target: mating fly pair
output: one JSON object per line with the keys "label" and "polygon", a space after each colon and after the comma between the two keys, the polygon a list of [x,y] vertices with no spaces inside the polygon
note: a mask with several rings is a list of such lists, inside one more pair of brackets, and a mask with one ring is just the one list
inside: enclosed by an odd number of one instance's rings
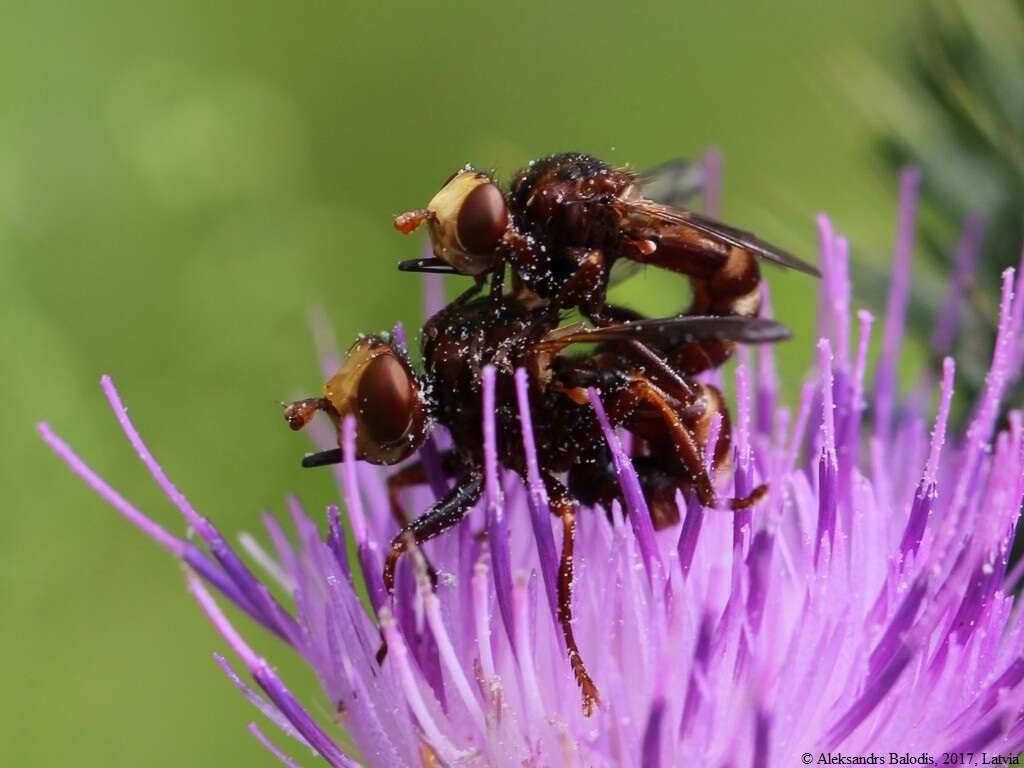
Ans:
{"label": "mating fly pair", "polygon": [[[642,449],[633,460],[657,528],[677,521],[676,491],[693,492],[705,506],[718,506],[713,473],[729,461],[729,417],[720,393],[692,376],[722,363],[737,343],[773,342],[788,337],[788,330],[773,321],[756,317],[761,289],[756,256],[814,273],[813,268],[749,235],[646,196],[640,179],[584,155],[559,155],[533,163],[517,175],[507,196],[489,177],[467,168],[455,174],[424,210],[398,216],[396,226],[407,232],[423,221],[429,225],[436,258],[402,263],[405,270],[454,272],[476,276],[476,285],[426,322],[421,335],[423,373],[415,373],[405,353],[384,336],[363,337],[349,351],[338,373],[326,383],[322,396],[291,403],[284,414],[293,429],[301,429],[321,410],[339,427],[348,415],[355,419],[357,459],[391,465],[410,457],[423,443],[432,425],[439,422],[451,433],[452,447],[443,458],[444,469],[457,481],[452,492],[408,523],[399,502],[401,488],[427,482],[421,462],[409,463],[389,479],[390,496],[401,527],[387,556],[384,583],[391,592],[397,563],[410,546],[422,544],[456,525],[479,501],[484,481],[482,371],[488,364],[496,367],[496,413],[499,463],[526,478],[526,465],[512,373],[526,369],[538,463],[552,509],[564,531],[558,578],[558,618],[587,715],[598,705],[598,692],[579,653],[572,629],[572,560],[577,503],[606,505],[623,497],[610,455],[586,391],[596,389],[611,423],[630,431]],[[658,320],[647,319],[604,302],[611,268],[620,259],[656,265],[688,276],[693,286],[694,301],[686,315]],[[721,416],[721,430],[712,463],[703,454],[715,413]],[[305,457],[304,467],[340,462],[340,447]],[[558,327],[563,312],[578,308],[592,326]],[[721,502],[739,510],[756,502],[766,490],[762,485],[746,497]],[[678,166],[669,166],[681,195],[693,190]],[[569,355],[572,346],[596,342],[592,351]],[[492,282],[486,295],[475,297],[489,275]],[[511,269],[511,286],[503,285],[506,268]]]}

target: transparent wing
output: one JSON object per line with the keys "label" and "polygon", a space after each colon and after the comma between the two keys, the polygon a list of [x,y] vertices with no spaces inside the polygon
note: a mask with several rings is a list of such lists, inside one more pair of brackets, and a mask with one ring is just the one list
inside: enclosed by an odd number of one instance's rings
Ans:
{"label": "transparent wing", "polygon": [[654,202],[673,207],[687,207],[696,195],[703,191],[704,177],[702,164],[679,158],[671,160],[637,175],[636,182],[644,197]]}
{"label": "transparent wing", "polygon": [[820,271],[814,266],[784,250],[765,242],[752,233],[738,229],[697,213],[672,207],[649,200],[621,200],[615,203],[621,215],[635,224],[666,225],[688,227],[722,243],[741,248],[767,261],[817,277],[821,276]]}
{"label": "transparent wing", "polygon": [[611,287],[618,285],[642,271],[646,265],[640,262],[620,258],[614,262],[608,284]]}

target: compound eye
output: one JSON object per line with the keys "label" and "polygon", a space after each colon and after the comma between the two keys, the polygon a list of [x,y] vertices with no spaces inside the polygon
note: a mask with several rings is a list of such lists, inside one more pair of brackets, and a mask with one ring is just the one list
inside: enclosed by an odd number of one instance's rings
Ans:
{"label": "compound eye", "polygon": [[467,253],[481,255],[493,252],[508,226],[508,211],[506,201],[501,191],[495,184],[488,182],[475,187],[465,198],[459,210],[457,221],[457,235],[459,242]]}
{"label": "compound eye", "polygon": [[357,404],[362,423],[373,440],[382,445],[394,443],[406,434],[413,422],[413,411],[416,404],[416,391],[409,370],[392,354],[385,353],[375,356],[361,373],[357,390]]}

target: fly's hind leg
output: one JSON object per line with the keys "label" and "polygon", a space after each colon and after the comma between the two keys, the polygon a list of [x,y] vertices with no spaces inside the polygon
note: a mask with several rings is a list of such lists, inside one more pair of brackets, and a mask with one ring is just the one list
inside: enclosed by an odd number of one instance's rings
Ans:
{"label": "fly's hind leg", "polygon": [[[657,414],[678,460],[689,474],[698,497],[702,504],[709,507],[718,507],[718,501],[708,467],[705,461],[703,448],[698,442],[695,435],[702,419],[709,418],[711,414],[702,408],[688,409],[675,407],[668,396],[644,376],[632,376],[626,388],[612,397],[612,407],[634,419],[637,407],[647,406]],[[744,509],[756,503],[767,492],[767,486],[761,485],[745,498],[727,500],[727,507],[734,510]]]}
{"label": "fly's hind leg", "polygon": [[[681,420],[700,446],[714,450],[710,460],[706,459],[705,464],[713,468],[727,466],[730,461],[732,448],[730,418],[721,392],[713,386],[702,383],[699,387],[698,397],[701,402],[682,409],[679,413]],[[734,511],[746,509],[757,503],[767,494],[768,488],[767,484],[760,484],[744,497],[726,500],[726,507]],[[721,418],[719,431],[714,446],[710,445],[712,420],[715,413],[719,414]]]}
{"label": "fly's hind leg", "polygon": [[581,657],[573,632],[572,593],[574,545],[575,539],[577,506],[562,483],[550,475],[545,473],[543,477],[549,498],[550,511],[561,519],[563,526],[563,542],[558,572],[557,589],[558,606],[557,611],[558,620],[562,630],[571,666],[581,691],[584,715],[589,717],[595,710],[599,702],[599,693]]}
{"label": "fly's hind leg", "polygon": [[[665,352],[654,348],[637,339],[621,342],[623,352],[640,365],[655,382],[674,397],[681,399],[692,397],[693,389],[676,368],[667,362]],[[627,308],[602,303],[599,307],[589,309],[583,313],[595,327],[601,328],[625,322],[636,321],[644,319],[643,315]]]}

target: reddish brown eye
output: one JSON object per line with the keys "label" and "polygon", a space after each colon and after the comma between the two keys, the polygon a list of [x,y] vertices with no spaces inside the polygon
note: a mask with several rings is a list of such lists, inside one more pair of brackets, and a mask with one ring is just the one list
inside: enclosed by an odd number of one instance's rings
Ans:
{"label": "reddish brown eye", "polygon": [[458,241],[469,254],[486,254],[494,250],[507,227],[508,213],[504,195],[494,183],[486,183],[478,186],[467,195],[458,213],[457,226]]}
{"label": "reddish brown eye", "polygon": [[391,443],[401,438],[407,431],[411,422],[415,398],[413,383],[405,366],[392,354],[380,354],[369,363],[360,377],[357,394],[359,411],[366,429],[374,440],[382,444]]}

